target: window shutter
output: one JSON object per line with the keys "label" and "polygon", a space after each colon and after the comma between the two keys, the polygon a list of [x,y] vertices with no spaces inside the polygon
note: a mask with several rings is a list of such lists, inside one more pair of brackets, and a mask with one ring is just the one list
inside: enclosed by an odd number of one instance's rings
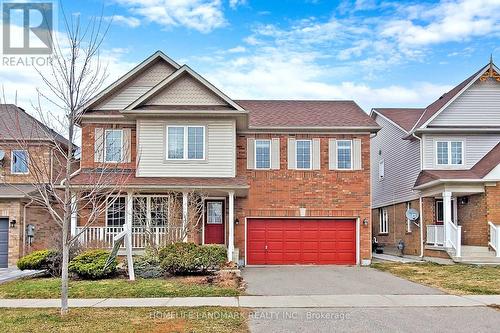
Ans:
{"label": "window shutter", "polygon": [[288,141],[288,169],[295,169],[296,165],[296,143],[294,138],[289,138]]}
{"label": "window shutter", "polygon": [[254,156],[255,158],[254,151],[255,153],[254,145],[254,141],[256,141],[252,138],[247,138],[247,169],[254,169],[255,165],[255,163]]}
{"label": "window shutter", "polygon": [[320,143],[320,139],[318,138],[312,140],[312,169],[315,170],[320,170],[321,162]]}
{"label": "window shutter", "polygon": [[354,139],[353,142],[353,169],[356,170],[361,170],[362,168],[362,160],[361,143],[361,139]]}
{"label": "window shutter", "polygon": [[278,170],[280,169],[280,139],[278,138],[272,138],[271,145],[271,169]]}
{"label": "window shutter", "polygon": [[105,144],[104,135],[104,129],[102,128],[95,128],[94,143],[94,162],[104,162],[104,142]]}
{"label": "window shutter", "polygon": [[122,146],[123,162],[128,163],[132,162],[131,161],[131,151],[132,147],[131,142],[131,129],[129,128],[124,128],[123,131],[123,141]]}
{"label": "window shutter", "polygon": [[329,139],[329,169],[331,170],[335,170],[337,167],[337,150],[336,139]]}

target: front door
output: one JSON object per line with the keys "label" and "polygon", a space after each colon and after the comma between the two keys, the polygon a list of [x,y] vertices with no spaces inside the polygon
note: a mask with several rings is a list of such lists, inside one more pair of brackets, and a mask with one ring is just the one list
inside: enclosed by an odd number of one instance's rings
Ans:
{"label": "front door", "polygon": [[9,226],[9,220],[6,218],[0,218],[0,268],[7,268],[8,266],[8,246]]}
{"label": "front door", "polygon": [[204,244],[225,244],[224,230],[225,210],[224,204],[224,200],[206,200],[205,205],[205,235]]}

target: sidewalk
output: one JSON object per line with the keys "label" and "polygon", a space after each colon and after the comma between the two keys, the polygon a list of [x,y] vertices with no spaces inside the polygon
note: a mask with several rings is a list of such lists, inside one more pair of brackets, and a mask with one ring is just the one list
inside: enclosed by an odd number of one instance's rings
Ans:
{"label": "sidewalk", "polygon": [[26,270],[22,271],[16,268],[1,268],[0,271],[0,283],[2,283],[22,278],[31,277],[41,274],[45,271],[41,270]]}
{"label": "sidewalk", "polygon": [[[120,307],[183,307],[216,306],[252,308],[330,308],[334,307],[357,308],[392,308],[415,307],[478,307],[496,304],[500,305],[500,295],[471,295],[465,296],[443,295],[309,295],[299,296],[250,296],[228,297],[190,297],[168,298],[130,298],[86,299],[69,299],[69,307],[103,307],[107,308]],[[0,299],[0,308],[45,308],[60,307],[60,299]]]}

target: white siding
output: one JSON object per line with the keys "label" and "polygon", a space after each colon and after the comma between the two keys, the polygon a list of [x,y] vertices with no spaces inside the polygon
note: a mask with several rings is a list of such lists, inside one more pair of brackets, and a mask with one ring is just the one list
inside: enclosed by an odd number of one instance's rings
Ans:
{"label": "white siding", "polygon": [[[475,135],[469,134],[459,135],[455,134],[451,135],[438,134],[434,135],[426,134],[422,136],[424,146],[423,160],[424,158],[423,169],[469,169],[473,166],[497,144],[500,140],[500,134],[479,134]],[[464,142],[465,162],[463,166],[440,166],[436,165],[435,150],[435,142],[443,140],[461,140]]]}
{"label": "white siding", "polygon": [[221,98],[211,91],[197,80],[188,74],[184,74],[172,83],[168,85],[161,91],[144,104],[148,105],[226,105],[227,103]]}
{"label": "white siding", "polygon": [[[138,159],[137,176],[142,177],[235,177],[236,126],[234,120],[196,120],[191,121],[183,120],[176,120],[160,121],[156,119],[141,119],[137,121],[138,133]],[[206,161],[166,161],[165,137],[166,125],[202,125],[206,126]]]}
{"label": "white siding", "polygon": [[133,102],[149,90],[154,86],[174,72],[175,69],[169,64],[164,61],[157,61],[136,78],[118,90],[105,100],[92,109],[101,110],[121,110]]}
{"label": "white siding", "polygon": [[[417,140],[411,141],[402,139],[407,134],[383,118],[378,115],[376,122],[383,127],[371,141],[371,166],[372,188],[372,203],[374,208],[411,200],[418,197],[412,190],[413,186],[420,171],[420,142]],[[385,159],[385,175],[384,180],[379,181],[379,160]],[[381,148],[382,154],[378,155]]]}
{"label": "white siding", "polygon": [[483,82],[478,80],[473,84],[434,119],[428,126],[500,126],[500,83],[490,78]]}

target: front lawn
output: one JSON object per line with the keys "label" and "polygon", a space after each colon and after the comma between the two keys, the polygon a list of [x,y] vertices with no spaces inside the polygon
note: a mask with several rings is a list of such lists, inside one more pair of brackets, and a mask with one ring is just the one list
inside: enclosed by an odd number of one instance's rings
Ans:
{"label": "front lawn", "polygon": [[371,264],[374,268],[391,273],[397,276],[432,287],[435,287],[451,294],[500,294],[500,266],[478,266],[458,264],[452,265],[442,265],[426,262],[428,263],[413,263],[409,264],[393,263],[377,263]]}
{"label": "front lawn", "polygon": [[63,317],[59,316],[59,309],[2,309],[0,320],[0,332],[24,333],[29,332],[90,332],[94,333],[109,332],[196,332],[200,333],[209,332],[248,332],[247,315],[244,310],[233,308],[201,307],[197,308],[157,308],[153,309],[143,308],[72,308],[67,316]]}
{"label": "front lawn", "polygon": [[[130,298],[153,297],[184,297],[193,296],[197,297],[206,296],[236,296],[240,294],[236,281],[227,280],[223,281],[209,281],[207,277],[174,277],[176,278],[158,279],[139,279],[133,282],[125,279],[110,279],[90,281],[88,280],[71,280],[69,283],[69,298]],[[60,279],[54,278],[36,278],[34,279],[22,279],[2,284],[0,284],[0,298],[60,298]]]}

